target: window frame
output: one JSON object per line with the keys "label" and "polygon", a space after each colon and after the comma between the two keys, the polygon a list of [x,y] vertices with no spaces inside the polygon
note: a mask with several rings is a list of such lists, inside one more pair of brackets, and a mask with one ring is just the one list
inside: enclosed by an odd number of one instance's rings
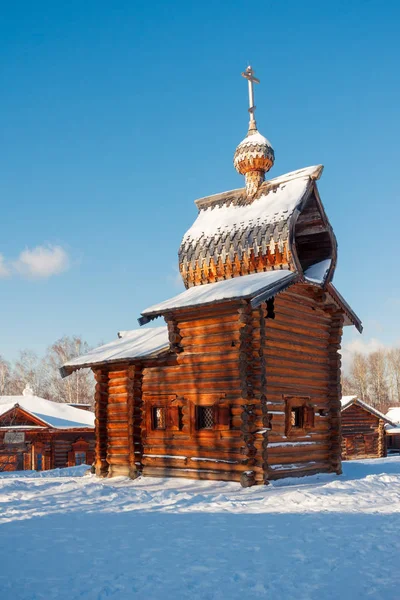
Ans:
{"label": "window frame", "polygon": [[[84,464],[88,464],[86,463],[87,457],[87,452],[84,450],[75,450],[74,452],[75,466],[78,466]],[[84,459],[83,458],[83,462],[77,462],[77,455],[83,455]]]}
{"label": "window frame", "polygon": [[[285,406],[285,435],[288,437],[300,437],[309,434],[309,432],[314,430],[315,426],[315,407],[309,396],[284,396]],[[301,426],[296,426],[292,425],[292,413],[293,409],[301,409]]]}
{"label": "window frame", "polygon": [[[185,399],[176,395],[164,395],[159,398],[155,396],[148,399],[144,398],[145,410],[144,422],[147,430],[144,433],[144,437],[148,436],[152,438],[172,438],[188,434],[185,412],[186,403]],[[165,410],[165,427],[161,428],[155,428],[154,412],[157,408]]]}
{"label": "window frame", "polygon": [[[209,405],[197,405],[195,408],[195,427],[196,431],[201,432],[205,432],[214,431],[216,426],[216,414],[215,405],[211,404]],[[211,408],[212,418],[212,427],[199,427],[200,416],[201,412],[206,410]]]}

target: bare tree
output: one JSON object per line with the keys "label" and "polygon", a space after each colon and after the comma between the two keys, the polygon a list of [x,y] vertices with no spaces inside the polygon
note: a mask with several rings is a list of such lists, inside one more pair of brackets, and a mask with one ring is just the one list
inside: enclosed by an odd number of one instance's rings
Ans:
{"label": "bare tree", "polygon": [[357,392],[355,384],[353,379],[342,374],[341,384],[342,388],[342,395],[344,396],[357,395]]}
{"label": "bare tree", "polygon": [[8,362],[2,358],[0,354],[0,396],[8,394],[8,389],[11,375],[10,366]]}
{"label": "bare tree", "polygon": [[387,363],[391,384],[392,396],[391,401],[397,404],[400,404],[400,348],[393,348],[387,352]]}
{"label": "bare tree", "polygon": [[64,336],[49,347],[44,361],[46,366],[46,378],[48,389],[48,393],[53,401],[73,403],[88,403],[93,404],[94,394],[94,379],[90,369],[76,371],[67,378],[61,379],[59,372],[59,367],[69,360],[89,351],[89,345],[79,336],[72,337]]}
{"label": "bare tree", "polygon": [[386,358],[384,350],[379,350],[369,354],[367,359],[368,369],[368,376],[370,403],[377,408],[385,409],[387,407],[389,399],[387,376],[386,369]]}
{"label": "bare tree", "polygon": [[354,353],[353,360],[351,368],[351,378],[354,389],[356,394],[360,399],[364,401],[368,399],[368,362],[366,356],[360,353]]}
{"label": "bare tree", "polygon": [[13,366],[8,387],[10,395],[21,395],[27,384],[34,390],[34,393],[45,398],[49,398],[48,391],[48,383],[46,379],[46,374],[43,361],[35,352],[28,350],[22,350],[19,355]]}

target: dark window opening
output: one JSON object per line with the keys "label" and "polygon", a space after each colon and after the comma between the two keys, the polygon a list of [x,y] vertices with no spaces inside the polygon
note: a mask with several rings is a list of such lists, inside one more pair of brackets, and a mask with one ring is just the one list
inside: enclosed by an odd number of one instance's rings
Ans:
{"label": "dark window opening", "polygon": [[181,406],[179,407],[178,408],[178,425],[180,432],[183,428],[183,407]]}
{"label": "dark window opening", "polygon": [[210,429],[214,429],[214,410],[213,406],[198,406],[197,409],[197,429],[201,430]]}
{"label": "dark window opening", "polygon": [[299,406],[301,407],[292,407],[291,410],[291,428],[303,428],[304,422],[304,407]]}
{"label": "dark window opening", "polygon": [[165,429],[166,427],[166,409],[163,407],[154,407],[153,410],[153,429]]}
{"label": "dark window opening", "polygon": [[86,453],[81,451],[77,451],[76,453],[75,451],[75,464],[76,466],[81,465],[86,463]]}

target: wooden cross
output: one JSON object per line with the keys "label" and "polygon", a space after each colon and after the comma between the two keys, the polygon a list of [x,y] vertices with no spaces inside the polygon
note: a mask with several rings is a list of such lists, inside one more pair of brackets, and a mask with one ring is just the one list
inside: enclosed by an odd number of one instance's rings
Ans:
{"label": "wooden cross", "polygon": [[259,79],[254,76],[254,71],[250,65],[246,68],[245,72],[241,73],[244,78],[248,80],[249,102],[250,123],[255,123],[254,113],[255,109],[254,100],[254,94],[253,83],[260,83]]}

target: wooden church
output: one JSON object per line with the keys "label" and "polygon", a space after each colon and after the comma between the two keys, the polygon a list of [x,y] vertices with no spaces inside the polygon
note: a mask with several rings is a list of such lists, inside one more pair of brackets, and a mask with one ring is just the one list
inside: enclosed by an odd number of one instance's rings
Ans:
{"label": "wooden church", "polygon": [[249,81],[250,119],[248,134],[235,150],[234,167],[246,179],[244,187],[197,200],[198,217],[184,236],[179,251],[179,268],[187,291],[143,310],[139,323],[144,325],[161,316],[167,325],[120,332],[119,339],[65,364],[60,371],[64,377],[79,368],[92,367],[96,380],[96,474],[103,476],[168,476],[237,481],[244,486],[266,483],[277,478],[324,472],[341,473],[341,425],[340,348],[343,325],[354,325],[361,332],[361,322],[332,284],[337,258],[337,243],[320,198],[317,185],[323,166],[308,167],[265,182],[265,175],[274,164],[274,151],[269,141],[258,132],[254,117],[253,84],[258,82],[250,66],[242,75]]}

